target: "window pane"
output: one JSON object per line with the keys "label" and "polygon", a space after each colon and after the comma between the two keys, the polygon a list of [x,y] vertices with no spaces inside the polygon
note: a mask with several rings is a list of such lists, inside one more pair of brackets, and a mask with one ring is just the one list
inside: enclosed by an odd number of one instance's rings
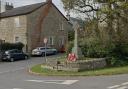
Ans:
{"label": "window pane", "polygon": [[20,22],[19,17],[16,17],[15,20],[15,25],[16,27],[20,27]]}
{"label": "window pane", "polygon": [[49,37],[48,41],[48,45],[54,45],[54,37],[52,36],[50,37]]}
{"label": "window pane", "polygon": [[15,37],[15,42],[19,42],[19,37]]}

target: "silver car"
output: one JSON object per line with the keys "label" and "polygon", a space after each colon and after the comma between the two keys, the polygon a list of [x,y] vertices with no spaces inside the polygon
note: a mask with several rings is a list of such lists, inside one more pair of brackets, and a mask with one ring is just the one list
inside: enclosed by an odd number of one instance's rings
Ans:
{"label": "silver car", "polygon": [[37,47],[37,48],[32,50],[32,56],[45,56],[45,51],[46,53],[46,55],[52,55],[57,53],[57,50],[54,48],[48,47],[44,48],[46,47]]}

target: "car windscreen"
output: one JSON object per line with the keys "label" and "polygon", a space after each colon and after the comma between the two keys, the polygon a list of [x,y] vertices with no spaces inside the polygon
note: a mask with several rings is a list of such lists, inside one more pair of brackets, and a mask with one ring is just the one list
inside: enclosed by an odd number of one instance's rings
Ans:
{"label": "car windscreen", "polygon": [[40,48],[40,50],[45,50],[45,48]]}
{"label": "car windscreen", "polygon": [[5,51],[5,55],[6,54],[14,53],[14,51]]}

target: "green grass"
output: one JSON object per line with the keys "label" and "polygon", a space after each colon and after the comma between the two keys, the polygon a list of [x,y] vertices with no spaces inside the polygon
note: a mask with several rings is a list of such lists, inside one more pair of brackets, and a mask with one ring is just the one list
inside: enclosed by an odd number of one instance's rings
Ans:
{"label": "green grass", "polygon": [[55,76],[95,76],[106,75],[110,75],[123,74],[127,74],[128,72],[128,66],[118,67],[105,68],[103,69],[92,70],[79,72],[74,72],[60,71],[53,70],[42,68],[41,69],[41,65],[37,65],[31,68],[32,73],[33,72],[41,74],[40,75]]}

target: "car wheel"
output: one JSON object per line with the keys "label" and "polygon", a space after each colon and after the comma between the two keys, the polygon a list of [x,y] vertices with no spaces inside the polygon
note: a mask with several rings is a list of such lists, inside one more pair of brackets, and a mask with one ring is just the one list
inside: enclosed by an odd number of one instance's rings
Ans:
{"label": "car wheel", "polygon": [[25,60],[29,59],[28,58],[28,56],[25,56]]}
{"label": "car wheel", "polygon": [[14,62],[14,58],[10,58],[10,62]]}

